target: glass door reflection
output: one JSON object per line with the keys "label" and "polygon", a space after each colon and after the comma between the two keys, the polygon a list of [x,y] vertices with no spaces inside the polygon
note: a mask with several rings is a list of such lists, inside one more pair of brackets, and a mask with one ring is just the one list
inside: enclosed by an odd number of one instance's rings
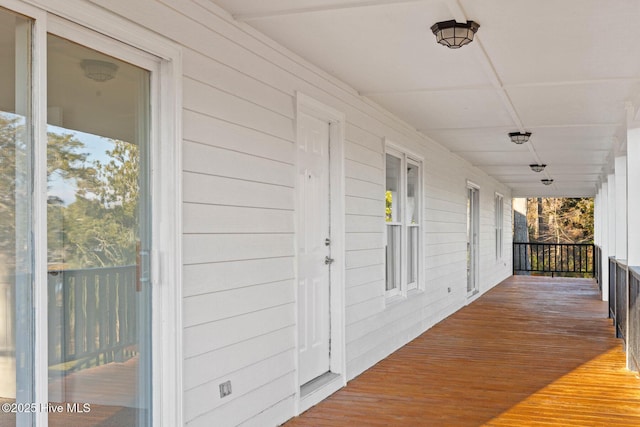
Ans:
{"label": "glass door reflection", "polygon": [[76,404],[77,413],[49,414],[50,424],[96,426],[106,422],[116,425],[138,426],[151,425],[151,353],[151,292],[147,275],[149,271],[150,225],[148,170],[149,71],[56,36],[48,35],[48,191],[47,210],[48,224],[49,402]]}

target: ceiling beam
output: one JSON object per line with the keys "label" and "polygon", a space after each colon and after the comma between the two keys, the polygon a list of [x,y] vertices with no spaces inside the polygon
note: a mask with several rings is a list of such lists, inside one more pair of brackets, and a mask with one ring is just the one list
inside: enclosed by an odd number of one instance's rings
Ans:
{"label": "ceiling beam", "polygon": [[[576,123],[572,124],[546,124],[548,125],[540,124],[529,127],[530,130],[541,129],[551,129],[574,128],[601,128],[612,127],[617,128],[621,125],[618,123]],[[472,127],[439,128],[420,128],[419,131],[427,134],[430,132],[439,132],[462,131],[472,131],[495,130],[509,131],[509,128],[504,126],[492,126],[480,127],[474,126]],[[508,138],[505,133],[505,139],[509,139]]]}
{"label": "ceiling beam", "polygon": [[[592,85],[614,83],[635,83],[640,82],[640,78],[605,78],[601,79],[562,81],[536,82],[515,83],[507,84],[502,83],[499,89],[530,88],[567,86]],[[495,85],[477,84],[475,85],[460,86],[450,87],[446,86],[442,87],[393,89],[381,91],[360,91],[359,94],[363,96],[391,94],[416,93],[426,93],[451,91],[482,90],[496,89]]]}
{"label": "ceiling beam", "polygon": [[[475,51],[477,59],[489,80],[496,90],[500,100],[515,124],[515,127],[521,132],[526,132],[524,125],[516,110],[515,106],[507,93],[491,59],[484,47],[480,36],[476,33],[475,40],[477,44]],[[455,19],[463,22],[469,20],[459,0],[447,0],[446,3],[450,11]],[[526,145],[533,159],[533,163],[539,164],[546,163],[540,159],[531,140]],[[546,170],[540,173],[547,178],[551,178]]]}
{"label": "ceiling beam", "polygon": [[560,81],[538,82],[528,82],[520,83],[504,84],[503,87],[507,89],[513,88],[546,87],[565,86],[586,85],[590,85],[614,83],[633,83],[640,82],[640,78],[628,77],[623,78],[612,78],[590,79],[580,80]]}
{"label": "ceiling beam", "polygon": [[333,3],[320,6],[315,6],[296,8],[292,8],[252,13],[236,14],[232,15],[234,19],[244,22],[277,17],[293,15],[313,13],[340,10],[377,6],[421,2],[434,0],[367,0],[350,3]]}
{"label": "ceiling beam", "polygon": [[395,89],[383,91],[359,91],[360,96],[370,96],[390,94],[419,93],[453,92],[477,90],[495,90],[493,85],[479,84],[477,85],[462,85],[453,87],[453,86],[427,88],[405,89]]}

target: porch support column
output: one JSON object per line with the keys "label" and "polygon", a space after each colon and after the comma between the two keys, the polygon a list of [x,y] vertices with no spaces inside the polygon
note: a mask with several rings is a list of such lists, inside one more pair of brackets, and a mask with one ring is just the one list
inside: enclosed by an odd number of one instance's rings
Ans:
{"label": "porch support column", "polygon": [[633,266],[640,266],[640,218],[640,179],[640,128],[635,128],[627,130],[627,193],[628,197],[627,201],[628,223],[628,251],[627,255],[628,265]]}
{"label": "porch support column", "polygon": [[[602,248],[600,231],[601,229],[601,217],[602,219],[601,203],[602,195],[601,197],[602,186],[600,178],[596,186],[596,190],[594,198],[594,243],[597,247]],[[601,270],[601,265],[594,265],[594,268],[599,272],[600,276],[602,275]],[[599,287],[602,288],[602,279],[603,278],[599,277]],[[595,257],[595,253],[594,252],[594,261],[598,261]]]}
{"label": "porch support column", "polygon": [[627,159],[626,152],[615,157],[615,224],[616,233],[615,242],[615,253],[617,259],[627,260]]}
{"label": "porch support column", "polygon": [[601,234],[602,226],[602,183],[599,177],[598,182],[596,189],[596,194],[594,200],[594,243],[600,247],[602,247],[602,238]]}
{"label": "porch support column", "polygon": [[614,172],[609,172],[607,179],[608,194],[607,201],[607,209],[608,213],[607,220],[607,231],[608,241],[606,257],[616,256],[616,213],[615,215],[616,203],[615,178]]}
{"label": "porch support column", "polygon": [[601,275],[603,283],[602,290],[602,297],[603,301],[609,301],[609,287],[608,283],[609,273],[609,263],[608,259],[609,253],[609,240],[608,227],[609,219],[608,198],[609,200],[608,191],[608,183],[605,179],[601,184],[600,201],[600,230],[601,260]]}

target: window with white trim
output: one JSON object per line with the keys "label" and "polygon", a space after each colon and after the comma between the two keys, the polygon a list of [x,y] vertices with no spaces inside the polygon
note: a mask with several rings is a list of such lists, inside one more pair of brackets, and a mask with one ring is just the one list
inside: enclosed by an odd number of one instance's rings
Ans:
{"label": "window with white trim", "polygon": [[504,208],[504,198],[500,193],[495,193],[494,201],[495,205],[495,248],[496,260],[501,260],[503,257],[503,236]]}
{"label": "window with white trim", "polygon": [[387,296],[405,295],[407,291],[418,288],[421,268],[421,190],[421,162],[401,151],[393,148],[387,148],[385,159],[385,170],[386,174],[385,185],[385,221],[386,225],[385,256],[385,287]]}

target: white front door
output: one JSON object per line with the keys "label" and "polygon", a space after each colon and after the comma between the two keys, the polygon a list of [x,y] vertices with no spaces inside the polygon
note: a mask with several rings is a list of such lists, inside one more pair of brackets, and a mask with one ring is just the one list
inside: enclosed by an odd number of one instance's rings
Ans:
{"label": "white front door", "polygon": [[330,228],[329,123],[301,112],[298,117],[298,237],[297,242],[298,268],[299,378],[302,385],[330,370],[330,293],[331,243]]}

